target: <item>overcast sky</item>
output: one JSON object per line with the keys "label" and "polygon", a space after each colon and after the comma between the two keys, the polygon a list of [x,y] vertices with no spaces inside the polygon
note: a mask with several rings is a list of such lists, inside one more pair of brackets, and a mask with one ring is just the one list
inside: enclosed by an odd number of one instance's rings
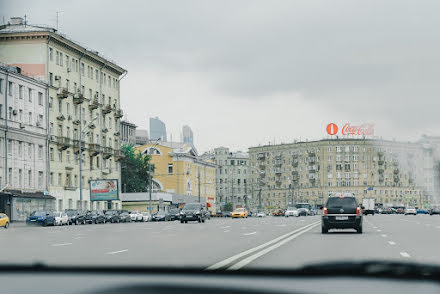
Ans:
{"label": "overcast sky", "polygon": [[238,151],[270,142],[290,142],[296,139],[320,139],[326,136],[325,127],[329,122],[359,124],[367,122],[375,123],[375,134],[388,139],[415,140],[422,134],[439,135],[440,85],[440,1],[370,1],[254,1],[205,1],[128,1],[36,1],[2,0],[0,14],[6,21],[12,16],[27,16],[29,23],[56,26],[56,11],[60,11],[59,18],[59,31],[114,60],[129,72],[121,84],[121,104],[128,119],[142,129],[148,129],[148,117],[157,116],[166,123],[168,134],[172,134],[173,140],[180,139],[181,127],[187,123],[193,129],[196,147],[202,152],[223,145]]}

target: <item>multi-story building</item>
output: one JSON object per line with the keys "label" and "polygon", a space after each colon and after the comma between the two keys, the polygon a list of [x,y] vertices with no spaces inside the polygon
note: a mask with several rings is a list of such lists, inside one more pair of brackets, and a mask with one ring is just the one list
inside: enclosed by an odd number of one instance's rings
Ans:
{"label": "multi-story building", "polygon": [[256,204],[271,209],[282,208],[293,202],[304,201],[322,206],[328,196],[338,192],[346,192],[355,194],[359,199],[372,197],[376,199],[376,203],[386,205],[406,205],[411,204],[421,207],[428,206],[433,198],[433,167],[432,146],[426,144],[366,139],[330,139],[326,140],[276,145],[269,145],[249,148],[250,162],[250,183],[258,200]]}
{"label": "multi-story building", "polygon": [[249,203],[253,200],[250,198],[252,186],[248,186],[249,157],[247,153],[239,152],[231,152],[227,147],[220,147],[215,149],[214,150],[214,160],[217,166],[216,175],[216,191],[217,203],[231,203],[235,207],[239,206],[246,207],[250,207]]}
{"label": "multi-story building", "polygon": [[199,196],[201,203],[208,203],[213,211],[215,207],[216,184],[215,180],[216,174],[216,166],[213,161],[200,158],[194,148],[190,145],[182,143],[170,142],[159,142],[137,147],[136,150],[143,154],[151,156],[151,161],[154,166],[153,189],[156,192],[165,192],[177,195],[195,196]]}
{"label": "multi-story building", "polygon": [[164,142],[168,141],[167,140],[166,126],[164,122],[162,121],[157,117],[153,118],[149,118],[150,135],[150,139],[153,141],[160,140]]}
{"label": "multi-story building", "polygon": [[136,130],[136,145],[144,145],[148,144],[149,140],[148,135],[148,131],[146,130]]}
{"label": "multi-story building", "polygon": [[20,68],[3,65],[0,65],[0,192],[0,211],[8,214],[13,221],[18,220],[23,221],[33,210],[46,209],[53,209],[55,198],[47,194],[48,184],[46,178],[48,168],[47,161],[47,94],[48,90],[47,85],[34,79],[20,74]]}
{"label": "multi-story building", "polygon": [[183,143],[189,143],[194,144],[193,132],[191,128],[187,125],[184,125],[182,129],[182,135]]}
{"label": "multi-story building", "polygon": [[[49,193],[57,198],[56,209],[60,210],[68,208],[93,209],[102,209],[107,206],[105,202],[90,202],[89,179],[120,179],[120,169],[118,161],[121,157],[119,133],[120,119],[123,115],[120,105],[120,80],[126,71],[115,63],[96,52],[88,49],[60,34],[53,28],[23,24],[22,18],[13,18],[11,24],[0,27],[0,60],[8,64],[19,66],[28,75],[43,81],[49,85],[48,93],[49,143]],[[113,201],[113,208],[120,208],[120,201]],[[82,150],[82,169],[80,165],[80,146]]]}
{"label": "multi-story building", "polygon": [[134,146],[136,143],[136,125],[127,121],[120,121],[120,139],[121,145],[130,145]]}

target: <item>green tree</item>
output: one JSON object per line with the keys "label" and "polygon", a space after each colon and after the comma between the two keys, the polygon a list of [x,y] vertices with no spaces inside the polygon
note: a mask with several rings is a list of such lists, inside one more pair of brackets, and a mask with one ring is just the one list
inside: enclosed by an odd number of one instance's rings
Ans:
{"label": "green tree", "polygon": [[[147,192],[149,188],[149,175],[150,155],[143,155],[135,150],[132,145],[125,145],[121,147],[122,152],[123,150],[125,156],[121,160],[121,172],[122,192]],[[154,171],[154,165],[152,165],[151,170]]]}
{"label": "green tree", "polygon": [[224,207],[224,211],[233,211],[233,207],[232,203],[228,203],[230,202],[226,203]]}

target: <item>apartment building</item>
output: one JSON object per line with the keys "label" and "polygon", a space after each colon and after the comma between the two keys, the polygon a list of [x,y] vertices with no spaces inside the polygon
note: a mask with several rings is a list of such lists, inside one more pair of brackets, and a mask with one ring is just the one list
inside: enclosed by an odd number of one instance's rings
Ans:
{"label": "apartment building", "polygon": [[138,127],[134,124],[127,121],[121,121],[120,124],[120,138],[121,146],[124,145],[130,145],[134,146],[136,143],[136,129]]}
{"label": "apartment building", "polygon": [[329,195],[340,192],[352,193],[360,199],[374,197],[377,203],[385,205],[415,205],[419,207],[428,207],[432,203],[435,196],[434,185],[434,159],[432,155],[432,146],[427,144],[368,139],[329,139],[325,140],[276,145],[268,145],[249,148],[250,164],[250,185],[254,187],[255,195],[258,199],[258,204],[269,209],[283,208],[294,202],[308,202],[313,204],[322,205]]}
{"label": "apartment building", "polygon": [[248,185],[249,157],[247,153],[239,152],[230,152],[229,148],[224,147],[214,148],[214,155],[213,159],[217,165],[216,174],[216,191],[217,203],[231,203],[235,207],[239,206],[244,207],[248,207],[252,199],[250,199],[252,187]]}
{"label": "apartment building", "polygon": [[[49,140],[48,153],[49,161],[48,192],[57,199],[55,209],[60,210],[69,208],[90,209],[103,209],[109,207],[107,202],[90,202],[89,179],[120,179],[120,167],[118,162],[122,155],[120,148],[120,119],[123,115],[120,105],[120,80],[127,71],[99,53],[91,50],[70,39],[51,28],[24,24],[22,18],[12,18],[10,24],[0,27],[0,61],[20,67],[25,74],[45,82],[49,85],[48,94],[48,122]],[[82,150],[82,167],[80,170],[79,153],[80,145]],[[110,206],[116,208],[120,207],[120,201],[114,201]]]}
{"label": "apartment building", "polygon": [[33,210],[46,209],[54,209],[54,197],[47,194],[47,172],[48,168],[47,161],[47,97],[48,89],[46,84],[20,74],[21,68],[9,66],[2,64],[0,68],[0,191],[0,211],[8,214],[13,221],[23,221]]}

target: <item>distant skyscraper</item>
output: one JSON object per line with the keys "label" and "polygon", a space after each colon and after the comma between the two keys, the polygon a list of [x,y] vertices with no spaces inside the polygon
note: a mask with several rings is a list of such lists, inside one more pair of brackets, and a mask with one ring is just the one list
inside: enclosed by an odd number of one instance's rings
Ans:
{"label": "distant skyscraper", "polygon": [[154,141],[159,139],[164,142],[167,142],[166,126],[164,122],[163,122],[157,117],[155,118],[151,118],[149,119],[150,129],[150,140]]}
{"label": "distant skyscraper", "polygon": [[182,129],[183,139],[183,143],[189,143],[193,144],[194,143],[193,138],[193,134],[192,130],[188,125],[184,125]]}

